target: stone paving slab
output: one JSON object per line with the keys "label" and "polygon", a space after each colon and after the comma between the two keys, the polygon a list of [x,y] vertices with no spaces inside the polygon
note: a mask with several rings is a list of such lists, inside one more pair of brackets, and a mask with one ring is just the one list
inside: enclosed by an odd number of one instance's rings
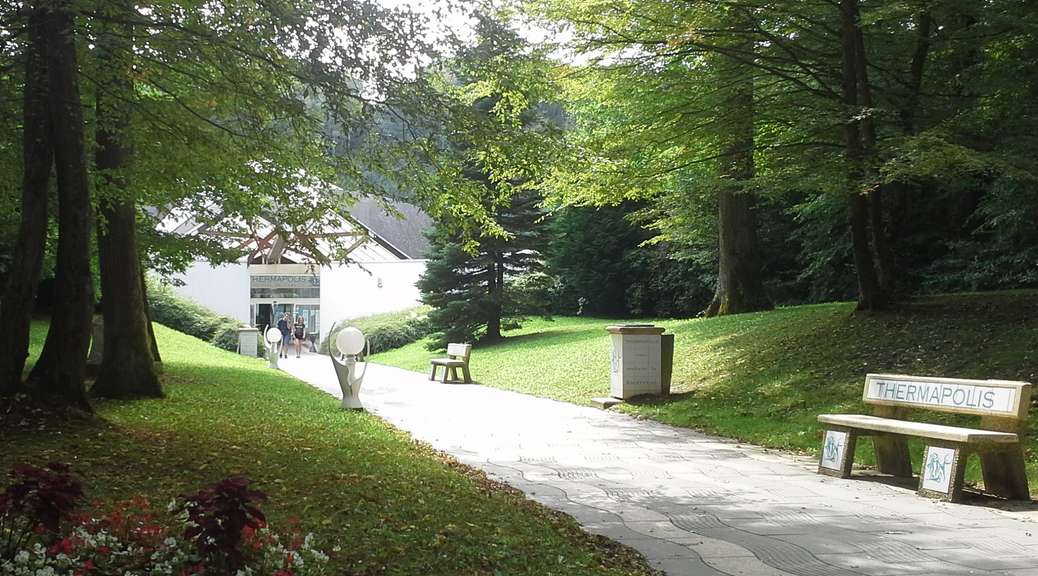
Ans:
{"label": "stone paving slab", "polygon": [[[1024,506],[1022,511],[1008,512],[984,506],[942,503],[918,497],[913,489],[872,480],[845,480],[815,475],[816,460],[788,455],[624,415],[476,385],[455,385],[430,382],[424,374],[371,364],[360,396],[367,409],[425,442],[523,491],[533,500],[573,516],[588,532],[603,535],[639,550],[653,566],[672,576],[879,576],[912,575],[1038,576],[1038,509]],[[328,356],[307,355],[281,361],[282,369],[335,396],[342,397]]]}

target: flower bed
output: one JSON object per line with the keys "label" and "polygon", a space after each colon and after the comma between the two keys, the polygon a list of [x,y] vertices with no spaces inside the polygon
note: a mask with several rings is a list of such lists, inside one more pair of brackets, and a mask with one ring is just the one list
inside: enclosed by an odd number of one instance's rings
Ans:
{"label": "flower bed", "polygon": [[107,511],[93,514],[77,511],[83,499],[81,484],[65,465],[51,464],[44,468],[20,465],[11,474],[13,482],[0,496],[0,576],[48,576],[127,575],[210,576],[233,575],[314,576],[326,574],[328,556],[314,546],[311,535],[300,532],[298,522],[291,521],[284,532],[273,531],[267,524],[259,506],[267,497],[251,488],[248,478],[231,477],[193,494],[183,496],[158,510],[142,497],[108,506],[96,502],[94,508]]}

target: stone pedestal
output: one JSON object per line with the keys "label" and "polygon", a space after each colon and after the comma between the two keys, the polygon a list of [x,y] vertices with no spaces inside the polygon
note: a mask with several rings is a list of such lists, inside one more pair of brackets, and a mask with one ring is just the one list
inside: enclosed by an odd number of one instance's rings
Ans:
{"label": "stone pedestal", "polygon": [[607,326],[612,342],[611,373],[610,396],[624,400],[641,395],[659,395],[664,393],[664,376],[667,376],[669,392],[670,367],[668,366],[665,375],[662,364],[663,356],[662,334],[665,329],[649,325],[632,325]]}
{"label": "stone pedestal", "polygon": [[238,328],[238,337],[239,339],[238,350],[241,355],[245,355],[254,358],[258,357],[258,346],[259,330],[250,326],[244,325]]}

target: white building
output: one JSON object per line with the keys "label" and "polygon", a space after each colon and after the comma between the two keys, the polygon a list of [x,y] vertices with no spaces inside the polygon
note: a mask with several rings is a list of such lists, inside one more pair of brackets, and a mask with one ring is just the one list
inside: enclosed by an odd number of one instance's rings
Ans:
{"label": "white building", "polygon": [[214,267],[206,262],[196,262],[183,274],[177,277],[181,284],[173,287],[175,292],[221,314],[229,316],[262,329],[274,323],[284,313],[304,316],[309,332],[324,338],[335,322],[375,314],[407,309],[420,305],[420,294],[415,284],[425,268],[424,256],[428,246],[424,233],[431,224],[429,217],[412,205],[395,202],[392,206],[403,218],[390,213],[374,200],[362,199],[349,210],[352,221],[343,219],[340,229],[332,233],[340,239],[347,238],[349,265],[316,266],[311,252],[324,244],[319,237],[328,237],[328,233],[307,237],[288,235],[284,240],[272,229],[241,236],[214,231],[193,221],[184,222],[170,228],[177,234],[207,234],[233,239],[246,253],[238,262]]}

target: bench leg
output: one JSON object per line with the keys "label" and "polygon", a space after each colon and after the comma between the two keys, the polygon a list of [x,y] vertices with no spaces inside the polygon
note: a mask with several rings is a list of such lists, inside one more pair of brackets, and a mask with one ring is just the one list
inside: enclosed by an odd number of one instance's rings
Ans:
{"label": "bench leg", "polygon": [[980,453],[981,463],[985,487],[987,491],[1002,497],[1015,500],[1029,500],[1030,496],[1021,444],[1014,444],[1002,449],[985,451]]}
{"label": "bench leg", "polygon": [[857,437],[855,430],[846,429],[824,429],[823,444],[819,462],[818,473],[843,478],[850,477]]}
{"label": "bench leg", "polygon": [[889,474],[897,477],[912,478],[913,473],[907,440],[904,436],[885,434],[875,434],[873,439],[878,471],[884,474]]}
{"label": "bench leg", "polygon": [[472,382],[470,374],[468,365],[464,365],[462,368],[463,375],[464,379],[464,382],[467,384]]}
{"label": "bench leg", "polygon": [[448,377],[450,369],[448,366],[444,366],[443,373],[441,381],[443,383],[447,383],[448,381]]}
{"label": "bench leg", "polygon": [[432,364],[431,367],[431,372],[429,378],[430,381],[434,381],[436,377],[437,368],[437,364]]}
{"label": "bench leg", "polygon": [[961,498],[964,480],[965,465],[969,453],[963,446],[955,445],[928,445],[925,450],[919,484],[918,493],[923,496],[933,497],[952,502],[958,502]]}

